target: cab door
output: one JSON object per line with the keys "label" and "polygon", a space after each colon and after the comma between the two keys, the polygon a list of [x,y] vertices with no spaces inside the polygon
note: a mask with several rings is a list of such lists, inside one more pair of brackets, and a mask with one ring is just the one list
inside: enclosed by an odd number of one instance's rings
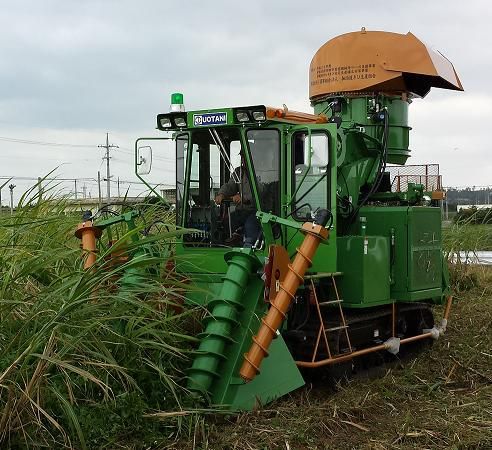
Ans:
{"label": "cab door", "polygon": [[[329,209],[333,216],[333,222],[331,227],[329,240],[318,249],[313,262],[312,271],[325,272],[336,272],[336,266],[336,141],[336,124],[310,124],[291,127],[287,136],[287,157],[288,163],[286,176],[287,182],[286,189],[287,193],[284,208],[287,217],[300,222],[312,221],[318,209]],[[303,238],[301,233],[291,228],[286,230],[287,234],[287,244],[289,255],[293,254]]]}

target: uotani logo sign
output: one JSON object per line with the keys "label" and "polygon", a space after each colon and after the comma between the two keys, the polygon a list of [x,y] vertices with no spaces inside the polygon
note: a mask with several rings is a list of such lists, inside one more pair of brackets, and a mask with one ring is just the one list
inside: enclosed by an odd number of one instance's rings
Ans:
{"label": "uotani logo sign", "polygon": [[216,112],[212,113],[194,114],[193,117],[193,122],[194,126],[202,126],[219,125],[223,125],[227,124],[227,112]]}

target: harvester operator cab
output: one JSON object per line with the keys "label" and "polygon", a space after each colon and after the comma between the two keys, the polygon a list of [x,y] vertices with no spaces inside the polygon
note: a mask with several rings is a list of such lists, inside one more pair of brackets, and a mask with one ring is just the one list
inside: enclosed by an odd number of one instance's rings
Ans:
{"label": "harvester operator cab", "polygon": [[235,127],[217,127],[190,131],[185,134],[177,135],[177,208],[184,216],[178,218],[184,227],[198,230],[186,236],[184,245],[211,247],[252,247],[260,236],[261,228],[256,216],[257,211],[277,212],[279,201],[279,157],[280,139],[276,130],[260,129],[250,129],[246,130]]}
{"label": "harvester operator cab", "polygon": [[[269,107],[257,106],[186,112],[177,108],[171,108],[171,113],[157,115],[157,129],[173,133],[166,138],[175,141],[176,157],[176,224],[192,231],[184,235],[182,244],[186,247],[218,248],[223,247],[256,247],[264,241],[267,245],[279,240],[283,242],[290,239],[289,231],[283,232],[280,225],[276,224],[263,231],[257,216],[258,212],[270,213],[281,218],[291,218],[298,222],[313,220],[318,209],[333,208],[332,187],[334,166],[330,162],[330,150],[333,146],[335,125],[326,123],[326,117]],[[141,175],[149,173],[152,160],[148,145],[143,138],[136,147],[136,174],[143,181]]]}

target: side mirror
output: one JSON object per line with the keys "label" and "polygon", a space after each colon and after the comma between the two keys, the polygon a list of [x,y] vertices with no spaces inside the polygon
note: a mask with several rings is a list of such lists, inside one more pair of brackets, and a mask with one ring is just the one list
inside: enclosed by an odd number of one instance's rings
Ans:
{"label": "side mirror", "polygon": [[136,156],[137,160],[136,162],[137,166],[137,175],[146,175],[151,172],[152,162],[152,146],[141,146],[143,147],[138,147]]}

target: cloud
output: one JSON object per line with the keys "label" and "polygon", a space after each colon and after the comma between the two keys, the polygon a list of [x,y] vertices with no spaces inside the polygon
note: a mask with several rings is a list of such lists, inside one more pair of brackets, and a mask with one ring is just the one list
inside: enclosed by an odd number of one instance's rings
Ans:
{"label": "cloud", "polygon": [[[456,0],[441,3],[419,0],[405,3],[376,0],[370,3],[352,0],[338,6],[332,3],[304,4],[295,1],[267,2],[256,0],[248,2],[213,1],[180,3],[149,0],[137,3],[129,0],[96,1],[20,0],[6,7],[0,17],[0,135],[60,142],[101,144],[106,130],[119,137],[117,143],[130,149],[137,135],[155,135],[155,114],[168,110],[170,92],[183,91],[187,109],[266,103],[275,106],[285,103],[291,108],[310,110],[308,96],[308,69],[311,58],[322,44],[336,35],[357,30],[361,27],[405,33],[411,31],[428,44],[441,51],[453,62],[467,92],[437,92],[411,105],[413,161],[437,160],[445,171],[445,180],[454,185],[465,183],[488,184],[490,170],[486,131],[488,121],[491,117],[489,75],[492,71],[492,47],[488,31],[492,11],[488,1],[469,0],[466,5]],[[36,176],[64,162],[62,172],[75,176],[95,176],[101,161],[97,151],[83,155],[74,151],[5,144],[0,142],[2,175],[26,173]],[[133,157],[122,153],[113,163],[124,178],[132,177],[132,164],[123,163],[124,156]],[[477,167],[464,168],[464,162],[472,158]]]}

